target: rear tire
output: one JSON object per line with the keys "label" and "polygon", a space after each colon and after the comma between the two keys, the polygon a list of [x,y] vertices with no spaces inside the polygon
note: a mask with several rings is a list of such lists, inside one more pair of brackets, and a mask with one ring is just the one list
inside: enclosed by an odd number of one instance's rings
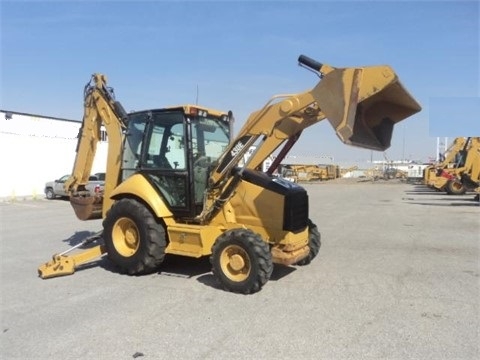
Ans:
{"label": "rear tire", "polygon": [[104,234],[104,239],[108,257],[119,269],[122,273],[126,273],[132,275],[141,275],[150,273],[156,271],[164,259],[165,255],[166,239],[165,230],[162,225],[144,205],[137,201],[132,199],[121,199],[114,204],[107,214],[103,222]]}
{"label": "rear tire", "polygon": [[445,186],[445,190],[448,195],[462,195],[466,193],[466,188],[461,182],[454,180],[449,180]]}
{"label": "rear tire", "polygon": [[212,249],[212,254],[210,258],[213,273],[225,290],[237,293],[250,294],[258,292],[269,279],[273,270],[273,263],[269,246],[258,234],[246,229],[233,229],[225,232],[218,237]]}
{"label": "rear tire", "polygon": [[319,231],[316,225],[310,220],[308,220],[309,236],[309,244],[310,251],[307,257],[297,262],[296,265],[302,266],[310,264],[312,260],[316,257],[320,249],[321,245],[321,236]]}

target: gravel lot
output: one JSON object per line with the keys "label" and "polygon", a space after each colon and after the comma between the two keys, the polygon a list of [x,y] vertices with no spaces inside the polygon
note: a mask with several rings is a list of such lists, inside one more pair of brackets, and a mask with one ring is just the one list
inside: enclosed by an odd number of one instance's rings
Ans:
{"label": "gravel lot", "polygon": [[480,359],[480,289],[479,278],[480,208],[471,195],[456,197],[430,191],[422,186],[391,182],[357,182],[337,181],[306,185],[310,195],[310,215],[322,233],[322,247],[317,258],[307,267],[276,267],[271,279],[259,293],[246,296],[220,291],[211,273],[208,261],[169,256],[158,274],[136,277],[118,274],[107,259],[102,259],[70,276],[46,280],[37,277],[37,266],[50,259],[52,253],[63,251],[87,235],[100,230],[101,221],[82,222],[77,220],[67,201],[30,200],[0,203],[1,285],[1,359],[12,359],[348,359]]}

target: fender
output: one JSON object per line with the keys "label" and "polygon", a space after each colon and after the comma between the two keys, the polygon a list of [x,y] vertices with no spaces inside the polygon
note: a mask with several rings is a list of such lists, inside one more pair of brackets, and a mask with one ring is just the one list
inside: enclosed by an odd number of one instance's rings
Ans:
{"label": "fender", "polygon": [[128,196],[135,196],[145,201],[155,214],[159,218],[173,217],[173,215],[157,192],[142,174],[135,174],[124,181],[112,191],[110,198],[116,200]]}

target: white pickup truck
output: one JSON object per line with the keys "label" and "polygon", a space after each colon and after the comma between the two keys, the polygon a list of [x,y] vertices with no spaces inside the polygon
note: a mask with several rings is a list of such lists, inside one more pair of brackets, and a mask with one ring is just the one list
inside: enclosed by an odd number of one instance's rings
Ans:
{"label": "white pickup truck", "polygon": [[[65,175],[60,178],[56,180],[52,181],[46,183],[44,191],[47,199],[51,200],[60,197],[67,197],[69,196],[64,188],[64,184],[66,180],[71,176],[69,175]],[[96,193],[103,192],[105,183],[105,173],[97,173],[89,177],[89,182],[86,186],[86,189],[92,193]]]}

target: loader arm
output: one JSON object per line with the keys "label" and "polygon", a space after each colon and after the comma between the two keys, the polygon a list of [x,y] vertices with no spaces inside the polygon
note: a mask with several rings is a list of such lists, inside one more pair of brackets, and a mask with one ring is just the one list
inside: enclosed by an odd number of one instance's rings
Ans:
{"label": "loader arm", "polygon": [[457,167],[455,160],[460,151],[464,150],[468,143],[468,139],[464,137],[457,137],[445,152],[442,160],[429,166],[425,169],[424,180],[426,185],[433,187],[437,189],[442,189],[445,185],[446,181],[441,177],[450,177],[448,173],[451,169],[444,171],[447,169],[453,164]]}
{"label": "loader arm", "polygon": [[321,79],[313,89],[299,94],[279,95],[272,98],[262,109],[251,114],[237,136],[227,149],[210,178],[210,187],[215,188],[228,178],[231,171],[252,145],[256,144],[256,150],[249,158],[245,168],[255,169],[285,141],[296,136],[306,128],[327,118],[341,141],[347,144],[370,149],[383,151],[389,147],[394,124],[399,122],[421,110],[420,106],[403,87],[394,71],[388,66],[378,66],[358,68],[333,68],[302,55],[298,58],[299,63],[319,73]]}
{"label": "loader arm", "polygon": [[107,87],[106,75],[94,74],[84,90],[84,114],[76,151],[76,156],[71,177],[65,182],[64,187],[70,195],[71,203],[77,216],[82,220],[94,219],[91,209],[93,203],[99,200],[84,191],[90,175],[98,143],[101,139],[101,125],[105,127],[108,138],[108,149],[106,169],[105,188],[102,198],[101,211],[103,218],[113,203],[109,196],[118,184],[120,175],[123,134],[126,124],[126,113],[122,106],[114,97],[113,90]]}
{"label": "loader arm", "polygon": [[[300,64],[318,73],[320,80],[311,90],[296,94],[274,96],[262,109],[251,114],[235,139],[230,144],[211,173],[207,191],[211,198],[218,198],[199,215],[200,221],[206,221],[218,210],[235,188],[235,175],[231,172],[253,144],[256,149],[243,167],[247,169],[255,169],[283,143],[289,149],[304,129],[327,118],[340,140],[346,144],[370,149],[383,151],[389,147],[394,125],[421,110],[421,106],[416,101],[403,87],[394,71],[388,66],[379,66],[356,68],[336,68],[322,64],[301,54],[298,60]],[[281,156],[285,156],[288,151],[280,151]],[[281,160],[274,163],[278,165]],[[270,174],[274,169],[269,169]]]}

